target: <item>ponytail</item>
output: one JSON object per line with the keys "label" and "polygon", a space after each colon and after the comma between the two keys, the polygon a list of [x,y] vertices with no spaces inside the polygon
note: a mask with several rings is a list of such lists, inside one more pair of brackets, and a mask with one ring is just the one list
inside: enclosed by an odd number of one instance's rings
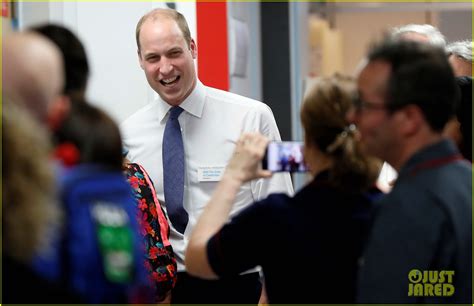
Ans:
{"label": "ponytail", "polygon": [[334,165],[331,171],[330,182],[337,188],[352,192],[358,192],[366,190],[374,184],[377,178],[381,166],[381,162],[374,158],[370,158],[363,153],[359,142],[357,139],[357,131],[355,125],[351,124],[338,134],[335,140],[326,148],[326,152],[329,156],[333,157]]}
{"label": "ponytail", "polygon": [[368,157],[361,148],[358,139],[358,133],[356,126],[347,122],[346,115],[353,103],[353,96],[355,92],[355,84],[353,79],[336,74],[335,76],[327,78],[321,78],[306,96],[301,111],[301,119],[305,133],[306,142],[313,144],[322,152],[333,159],[334,163],[330,173],[330,181],[333,186],[351,192],[358,192],[366,190],[374,184],[382,164],[377,159]]}

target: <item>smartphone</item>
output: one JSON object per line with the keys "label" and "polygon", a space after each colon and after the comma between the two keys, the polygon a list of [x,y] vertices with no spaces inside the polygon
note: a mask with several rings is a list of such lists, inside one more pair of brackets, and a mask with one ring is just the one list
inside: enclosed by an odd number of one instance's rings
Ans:
{"label": "smartphone", "polygon": [[262,168],[274,172],[307,172],[308,169],[304,161],[303,154],[303,142],[297,142],[289,141],[287,142],[270,142],[266,150],[264,158],[262,162]]}

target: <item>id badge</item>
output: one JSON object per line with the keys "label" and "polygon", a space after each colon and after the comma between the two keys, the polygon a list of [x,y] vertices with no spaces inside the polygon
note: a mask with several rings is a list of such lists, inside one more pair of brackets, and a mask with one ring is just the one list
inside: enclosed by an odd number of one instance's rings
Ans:
{"label": "id badge", "polygon": [[224,172],[225,168],[224,166],[210,166],[208,167],[198,167],[198,178],[199,182],[217,182],[221,179]]}

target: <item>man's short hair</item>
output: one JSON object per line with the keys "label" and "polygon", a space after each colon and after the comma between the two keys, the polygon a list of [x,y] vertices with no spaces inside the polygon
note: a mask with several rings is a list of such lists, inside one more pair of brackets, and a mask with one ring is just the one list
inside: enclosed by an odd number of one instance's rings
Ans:
{"label": "man's short hair", "polygon": [[409,33],[416,33],[425,36],[428,40],[430,44],[443,48],[446,46],[446,41],[444,35],[435,27],[431,25],[427,24],[409,24],[396,28],[392,29],[391,35],[392,39],[396,40],[401,38],[404,34]]}
{"label": "man's short hair", "polygon": [[426,120],[433,130],[438,132],[442,131],[446,123],[454,114],[459,98],[459,90],[451,67],[443,49],[424,43],[413,41],[393,40],[389,39],[374,47],[370,52],[368,58],[369,62],[380,60],[391,64],[391,74],[387,86],[387,91],[385,95],[385,103],[389,110],[394,111],[408,105],[413,104],[418,106],[424,114]]}
{"label": "man's short hair", "polygon": [[140,40],[139,42],[140,32],[141,28],[144,22],[149,19],[156,20],[160,18],[167,18],[171,19],[175,21],[182,32],[185,40],[189,48],[191,41],[191,36],[190,32],[189,27],[185,18],[182,14],[177,11],[173,9],[168,9],[158,8],[149,12],[143,16],[141,18],[137,24],[136,29],[136,42],[139,53],[141,49],[140,46]]}
{"label": "man's short hair", "polygon": [[448,56],[453,55],[466,61],[468,61],[472,63],[472,48],[473,42],[469,40],[465,40],[461,41],[458,41],[450,43],[446,48],[446,53],[447,51]]}

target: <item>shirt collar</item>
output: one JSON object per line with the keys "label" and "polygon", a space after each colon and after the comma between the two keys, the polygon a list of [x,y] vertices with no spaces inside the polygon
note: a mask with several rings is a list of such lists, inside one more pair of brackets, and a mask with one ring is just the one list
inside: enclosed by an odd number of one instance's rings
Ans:
{"label": "shirt collar", "polygon": [[[205,86],[197,79],[195,87],[191,93],[179,106],[184,109],[184,111],[196,117],[201,118],[203,111],[205,102],[206,90]],[[157,101],[159,108],[159,118],[160,122],[164,120],[169,110],[172,106],[166,102],[158,95]]]}
{"label": "shirt collar", "polygon": [[410,173],[416,166],[427,161],[432,160],[441,159],[458,154],[459,152],[454,144],[450,140],[444,139],[422,149],[413,155],[405,164],[400,170],[399,177],[403,176]]}

